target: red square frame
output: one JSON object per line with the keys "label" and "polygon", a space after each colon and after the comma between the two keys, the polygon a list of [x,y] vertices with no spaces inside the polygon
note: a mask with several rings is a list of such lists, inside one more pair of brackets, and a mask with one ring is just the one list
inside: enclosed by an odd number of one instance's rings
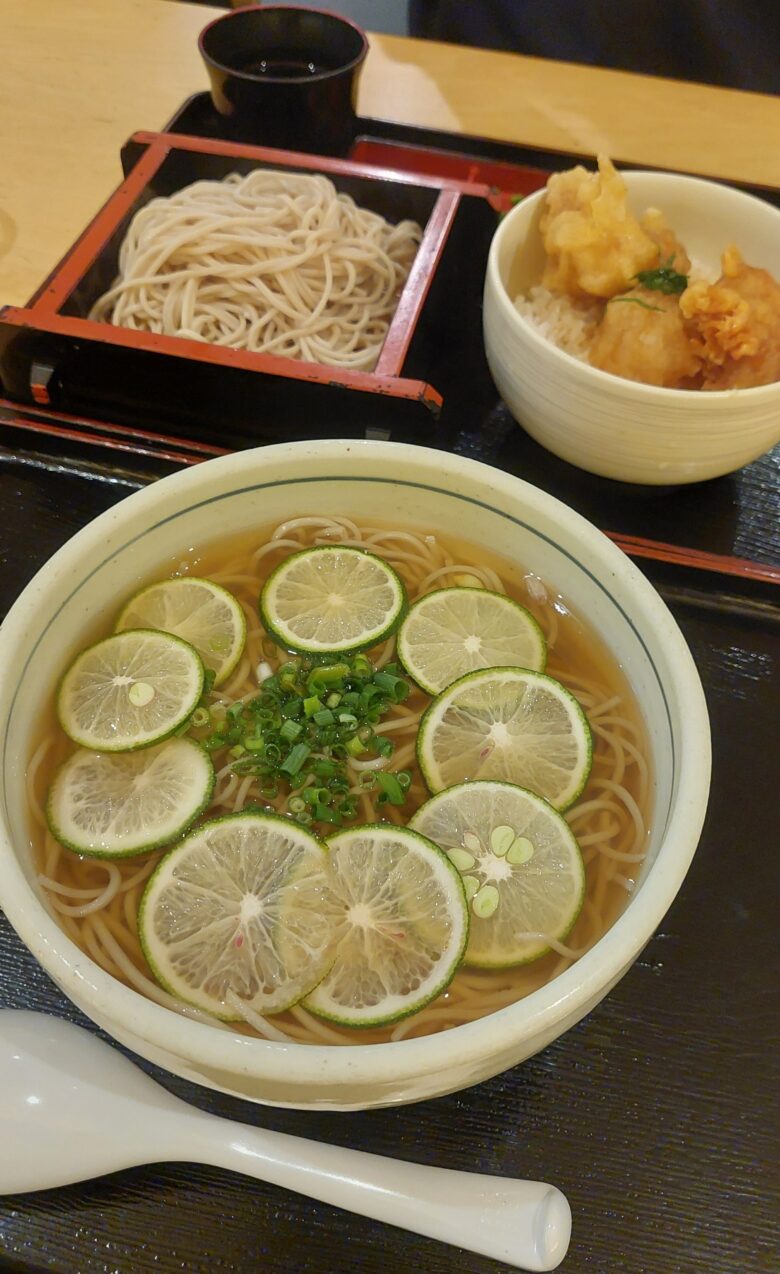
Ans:
{"label": "red square frame", "polygon": [[[76,340],[84,340],[188,359],[229,369],[236,368],[285,378],[293,382],[307,381],[422,401],[435,412],[441,405],[442,397],[432,385],[402,376],[403,365],[463,195],[487,199],[491,193],[486,185],[354,162],[236,143],[162,133],[137,132],[128,143],[141,153],[125,178],[25,307],[0,308],[1,323]],[[422,240],[392,319],[375,369],[368,373],[202,343],[181,337],[140,332],[61,313],[62,307],[100,255],[168,157],[176,151],[254,160],[264,165],[321,172],[332,177],[346,175],[419,187],[435,192],[435,203],[424,229]],[[45,387],[31,384],[33,396],[40,402],[48,402]]]}

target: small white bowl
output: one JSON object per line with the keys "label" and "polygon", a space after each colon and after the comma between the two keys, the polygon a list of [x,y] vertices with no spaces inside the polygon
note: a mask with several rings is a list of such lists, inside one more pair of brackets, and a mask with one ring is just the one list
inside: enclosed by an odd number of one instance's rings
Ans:
{"label": "small white bowl", "polygon": [[[544,257],[539,227],[544,191],[523,200],[500,222],[490,249],[484,295],[484,338],[488,362],[498,390],[515,418],[534,439],[553,453],[586,471],[623,481],[648,484],[690,483],[727,474],[757,458],[780,441],[780,383],[746,389],[710,392],[676,390],[640,384],[600,370],[560,350],[518,313],[512,301],[541,279]],[[749,264],[766,268],[780,281],[780,210],[760,200],[723,185],[671,173],[624,172],[631,208],[638,216],[650,206],[660,208],[690,255],[714,279],[719,276],[721,251],[734,242]]]}
{"label": "small white bowl", "polygon": [[[508,1068],[542,1048],[590,1011],[626,971],[660,923],[685,877],[700,834],[709,789],[710,739],[703,692],[692,657],[671,615],[643,575],[602,533],[551,496],[486,465],[433,450],[382,443],[327,441],[274,446],[230,455],[173,475],[124,500],[83,529],[42,568],[10,611],[0,631],[0,903],[31,952],[71,1000],[115,1038],[149,1060],[193,1081],[243,1097],[278,1105],[346,1109],[415,1101],[463,1088]],[[130,592],[190,546],[271,525],[305,512],[344,515],[456,535],[526,566],[554,585],[599,633],[630,681],[645,717],[654,780],[648,857],[626,911],[595,946],[557,979],[511,1007],[439,1035],[387,1044],[328,1047],[267,1042],[186,1019],[130,990],[101,969],[65,935],[44,904],[32,859],[23,773],[57,674],[83,644],[85,630],[114,613]]]}

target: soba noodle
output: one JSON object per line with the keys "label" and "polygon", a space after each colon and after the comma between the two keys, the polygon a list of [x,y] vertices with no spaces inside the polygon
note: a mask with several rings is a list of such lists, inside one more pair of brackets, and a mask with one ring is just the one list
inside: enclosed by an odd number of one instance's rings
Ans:
{"label": "soba noodle", "polygon": [[[197,574],[231,589],[243,605],[248,621],[247,648],[228,684],[210,693],[209,706],[214,716],[257,692],[258,682],[288,657],[271,643],[258,622],[257,600],[262,582],[283,557],[310,545],[341,543],[361,546],[386,559],[403,576],[411,599],[448,584],[479,584],[511,594],[535,614],[548,640],[548,672],[575,692],[590,719],[594,741],[594,767],[583,796],[566,816],[582,848],[587,880],[585,906],[566,942],[547,937],[550,953],[528,965],[496,972],[461,968],[445,993],[421,1011],[388,1028],[355,1031],[318,1021],[301,1006],[267,1019],[232,1001],[244,1013],[246,1033],[307,1044],[375,1043],[445,1030],[503,1008],[548,982],[592,946],[615,919],[630,894],[647,845],[646,813],[650,784],[640,717],[618,670],[596,640],[536,576],[518,574],[507,563],[487,561],[484,552],[431,535],[358,525],[342,517],[304,517],[289,520],[269,533],[211,549],[171,566],[171,574]],[[153,980],[138,941],[136,916],[146,881],[164,850],[116,862],[82,858],[59,845],[47,828],[42,805],[52,774],[72,747],[53,725],[29,762],[27,777],[33,835],[39,850],[40,880],[51,909],[66,933],[108,973],[168,1008],[200,1020],[214,1020],[174,999]],[[420,717],[429,700],[420,690],[393,707],[377,728],[393,738],[396,749],[391,761],[348,759],[351,791],[360,797],[360,820],[405,822],[428,795],[414,761],[414,744]],[[236,776],[226,750],[214,755],[217,782],[207,818],[255,804],[285,812],[289,793],[264,798],[252,776]],[[360,775],[379,764],[412,770],[406,806],[385,805],[379,813],[374,804],[376,793],[361,786]],[[394,655],[394,637],[371,654],[374,661],[387,663]]]}
{"label": "soba noodle", "polygon": [[93,307],[90,318],[128,328],[353,369],[371,370],[375,365],[422,235],[419,225],[407,219],[394,226],[379,215],[358,205],[325,177],[258,169],[243,177],[235,173],[220,181],[199,180],[168,197],[155,198],[134,216],[119,252],[119,277]]}

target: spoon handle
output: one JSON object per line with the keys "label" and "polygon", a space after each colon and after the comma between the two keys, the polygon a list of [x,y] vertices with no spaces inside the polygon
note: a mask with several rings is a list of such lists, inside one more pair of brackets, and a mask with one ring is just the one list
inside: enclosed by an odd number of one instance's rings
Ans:
{"label": "spoon handle", "polygon": [[207,1163],[243,1173],[385,1223],[392,1224],[529,1271],[549,1271],[556,1268],[567,1252],[572,1217],[566,1197],[557,1189],[542,1182],[513,1180],[416,1164],[252,1128],[207,1116],[197,1129],[187,1128],[187,1144],[178,1158]]}

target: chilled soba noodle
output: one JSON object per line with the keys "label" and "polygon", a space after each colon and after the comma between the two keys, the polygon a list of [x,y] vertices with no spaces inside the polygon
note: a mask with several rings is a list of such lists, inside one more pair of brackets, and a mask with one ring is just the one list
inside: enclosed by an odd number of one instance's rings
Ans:
{"label": "chilled soba noodle", "polygon": [[[545,935],[550,952],[528,965],[490,972],[461,966],[445,993],[416,1013],[388,1027],[355,1031],[320,1020],[300,1006],[271,1017],[259,1016],[235,995],[228,1003],[244,1015],[247,1033],[274,1040],[348,1045],[401,1039],[449,1029],[510,1005],[552,979],[596,943],[622,909],[634,885],[646,848],[646,820],[651,784],[639,714],[620,673],[594,637],[540,579],[476,549],[418,531],[397,531],[355,523],[345,517],[295,517],[268,533],[206,550],[171,566],[170,574],[205,577],[229,590],[240,600],[248,622],[247,646],[228,683],[209,694],[209,709],[218,717],[236,703],[256,696],[259,684],[290,657],[269,641],[258,619],[257,599],[263,582],[277,563],[306,546],[336,544],[366,548],[392,565],[407,585],[410,600],[444,586],[482,587],[511,595],[535,615],[548,641],[547,673],[571,690],[587,713],[594,739],[594,763],[586,789],[566,817],[581,847],[586,869],[585,906],[565,943]],[[43,887],[50,906],[66,933],[107,972],[165,1007],[225,1029],[235,1029],[169,995],[153,978],[138,940],[137,909],[147,880],[166,849],[114,862],[81,857],[60,845],[48,829],[42,805],[53,771],[73,749],[70,742],[53,726],[40,742],[28,766],[27,783]],[[415,688],[404,702],[394,705],[375,730],[391,737],[396,748],[391,761],[349,758],[350,791],[358,800],[357,822],[393,821],[405,824],[428,795],[415,761],[415,741],[421,715],[431,699]],[[218,779],[205,819],[254,806],[288,812],[289,791],[269,799],[251,775],[237,775],[227,749],[212,756]],[[383,765],[412,772],[405,805],[376,806],[377,789],[363,785],[362,775]],[[395,636],[371,654],[372,662],[386,665],[394,656]]]}
{"label": "chilled soba noodle", "polygon": [[155,198],[134,216],[120,250],[118,279],[93,307],[90,318],[135,330],[188,338],[228,347],[354,369],[371,370],[375,365],[421,239],[420,225],[406,219],[395,226],[340,192],[327,177],[257,169],[243,177],[235,173],[221,181],[201,180],[167,197]]}

